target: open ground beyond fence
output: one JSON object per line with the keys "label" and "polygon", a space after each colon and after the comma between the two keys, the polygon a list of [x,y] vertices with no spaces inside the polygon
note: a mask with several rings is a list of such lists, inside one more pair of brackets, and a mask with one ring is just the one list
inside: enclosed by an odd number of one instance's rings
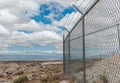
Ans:
{"label": "open ground beyond fence", "polygon": [[74,26],[73,28],[65,38],[63,43],[64,63],[64,68],[65,74],[67,74],[71,75],[76,78],[79,82],[80,83],[120,83],[120,0],[94,0],[84,12],[83,10],[83,14],[80,19]]}

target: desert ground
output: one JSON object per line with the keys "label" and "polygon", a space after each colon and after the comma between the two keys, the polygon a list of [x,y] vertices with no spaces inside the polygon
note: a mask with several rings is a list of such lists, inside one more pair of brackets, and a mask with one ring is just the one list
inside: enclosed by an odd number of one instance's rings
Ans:
{"label": "desert ground", "polygon": [[[110,57],[104,58],[100,60],[89,61],[89,63],[86,62],[86,79],[87,83],[120,83],[120,55],[115,55]],[[79,71],[77,71],[78,72],[73,75],[78,78],[80,80],[84,78],[82,78],[83,72],[83,68],[82,66],[78,66],[77,64],[77,70],[79,69]]]}
{"label": "desert ground", "polygon": [[0,83],[74,83],[74,82],[71,78],[70,76],[65,76],[63,73],[63,63],[60,61],[55,61],[39,62],[40,61],[36,62],[18,62],[14,61],[16,62],[0,62]]}
{"label": "desert ground", "polygon": [[[71,77],[63,74],[63,65],[62,61],[47,61],[39,62],[41,61],[35,62],[36,61],[30,62],[32,61],[26,62],[20,62],[17,61],[13,62],[0,62],[0,83],[78,83]],[[99,60],[90,60],[86,61],[86,77],[87,83],[120,83],[120,55],[116,55],[111,57],[110,57]],[[76,72],[73,73],[73,76],[78,78],[81,79],[83,75],[83,67],[81,63],[74,63],[73,66],[71,64],[72,69],[76,71]],[[81,83],[83,83],[82,81]]]}

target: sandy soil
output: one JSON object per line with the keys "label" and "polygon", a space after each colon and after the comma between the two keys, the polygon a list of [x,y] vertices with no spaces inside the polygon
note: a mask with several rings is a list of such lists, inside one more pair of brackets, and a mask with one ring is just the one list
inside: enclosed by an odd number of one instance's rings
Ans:
{"label": "sandy soil", "polygon": [[63,73],[63,65],[61,61],[51,61],[47,62],[0,62],[0,83],[15,83],[13,82],[17,79],[19,79],[19,77],[26,76],[28,79],[29,80],[23,83],[73,83],[73,80],[71,80],[71,77],[67,76],[66,77]]}

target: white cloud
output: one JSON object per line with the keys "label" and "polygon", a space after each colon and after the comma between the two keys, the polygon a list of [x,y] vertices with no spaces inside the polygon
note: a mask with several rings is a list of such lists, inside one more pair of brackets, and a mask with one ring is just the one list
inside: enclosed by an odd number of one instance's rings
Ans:
{"label": "white cloud", "polygon": [[24,12],[27,11],[27,15],[29,16],[39,14],[40,10],[39,12],[39,5],[41,5],[36,2],[38,1],[32,0],[26,0],[22,1],[24,0],[19,0],[19,3],[17,7],[22,11]]}
{"label": "white cloud", "polygon": [[61,36],[60,36],[54,32],[50,31],[43,31],[39,32],[35,32],[31,34],[30,33],[30,38],[32,42],[37,43],[41,45],[50,45],[48,44],[56,45],[60,43],[61,43],[62,39]]}
{"label": "white cloud", "polygon": [[14,26],[14,30],[24,30],[31,31],[35,31],[35,32],[48,30],[51,31],[58,31],[58,30],[57,26],[53,26],[49,24],[46,25],[42,23],[38,23],[33,20],[30,21],[30,22],[22,24],[15,24]]}
{"label": "white cloud", "polygon": [[4,23],[2,24],[7,23],[16,23],[17,20],[19,20],[19,17],[16,16],[11,13],[10,12],[8,9],[4,9],[6,10],[1,10],[0,13],[0,23]]}
{"label": "white cloud", "polygon": [[0,26],[0,37],[5,37],[9,35],[10,34],[9,30],[4,27],[1,25]]}
{"label": "white cloud", "polygon": [[[10,45],[19,46],[23,46],[32,47],[32,43],[34,43],[44,46],[50,45],[54,45],[56,48],[57,50],[57,47],[61,45],[62,40],[61,36],[57,34],[53,31],[47,31],[35,32],[30,34],[22,33],[24,32],[13,31],[11,35],[11,36],[6,39],[3,40],[5,41],[1,40],[0,43],[1,43],[0,47],[5,47],[6,49],[6,46],[12,46]],[[4,31],[4,33],[7,33],[5,31],[7,31],[3,29]]]}
{"label": "white cloud", "polygon": [[[36,43],[40,45],[46,46],[48,45],[52,45],[56,47],[56,50],[53,51],[57,53],[61,53],[62,49],[62,36],[56,33],[56,32],[60,30],[56,27],[59,26],[54,24],[50,25],[46,25],[42,23],[38,23],[33,20],[30,19],[29,16],[37,15],[40,11],[39,8],[40,4],[47,3],[51,2],[52,1],[58,2],[62,4],[64,6],[72,5],[75,1],[76,0],[69,0],[69,2],[68,4],[68,0],[60,1],[62,0],[0,0],[0,46],[1,50],[5,50],[7,49],[6,53],[10,53],[10,51],[9,47],[13,45],[20,46],[25,46],[32,47],[32,43]],[[20,30],[33,31],[33,33],[29,34],[22,32],[17,31]],[[63,25],[62,22],[66,17],[61,20],[61,21],[59,25]],[[4,52],[6,51],[2,51],[0,52]],[[58,23],[57,21],[56,23]]]}
{"label": "white cloud", "polygon": [[8,8],[12,8],[16,6],[18,5],[16,3],[19,1],[15,0],[0,0],[0,9]]}

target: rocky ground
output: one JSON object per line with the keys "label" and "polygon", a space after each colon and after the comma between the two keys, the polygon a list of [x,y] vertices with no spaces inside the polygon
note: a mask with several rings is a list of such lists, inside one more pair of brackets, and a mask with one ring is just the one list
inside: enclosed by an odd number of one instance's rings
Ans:
{"label": "rocky ground", "polygon": [[[87,83],[120,83],[120,55],[116,55],[111,57],[105,58],[103,59],[94,63],[91,67],[87,68],[86,73],[86,75]],[[79,79],[82,73],[81,71],[80,73],[74,75],[76,75]]]}
{"label": "rocky ground", "polygon": [[[0,62],[0,83],[78,83],[74,81],[72,77],[68,76],[65,76],[63,73],[63,66],[62,62],[58,61],[54,62]],[[86,75],[87,83],[120,83],[120,55],[116,55],[111,57],[110,57],[99,60],[91,61],[88,62],[90,63],[86,65],[87,67],[86,71]],[[83,74],[83,72],[81,72],[82,68],[81,69],[80,65],[76,67],[80,67],[79,69],[80,72],[76,74],[76,73],[73,75],[79,78],[82,78]],[[25,79],[25,82],[20,82],[18,81],[22,79]],[[92,66],[91,64],[92,62]]]}
{"label": "rocky ground", "polygon": [[17,81],[26,77],[28,79],[23,83],[74,83],[72,79],[70,78],[72,77],[66,76],[63,74],[63,67],[62,62],[0,62],[0,83],[21,83]]}

